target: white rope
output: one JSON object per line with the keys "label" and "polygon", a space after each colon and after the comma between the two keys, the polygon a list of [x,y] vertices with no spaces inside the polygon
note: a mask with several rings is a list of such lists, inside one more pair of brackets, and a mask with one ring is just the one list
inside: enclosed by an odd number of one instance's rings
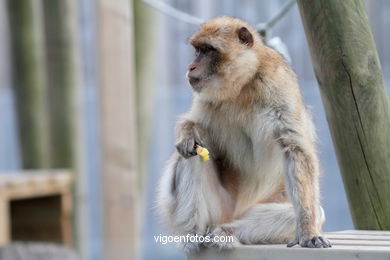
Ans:
{"label": "white rope", "polygon": [[[284,4],[277,14],[272,17],[268,22],[264,23],[257,23],[255,27],[262,36],[265,43],[274,48],[284,56],[288,62],[291,62],[287,47],[280,39],[281,38],[275,37],[269,40],[268,38],[270,31],[275,24],[282,19],[293,6],[295,4],[295,0],[290,0]],[[143,0],[143,2],[147,4],[153,8],[169,16],[177,19],[186,23],[198,26],[204,23],[206,21],[199,17],[191,15],[187,13],[173,7],[166,3],[161,0]]]}
{"label": "white rope", "polygon": [[283,18],[294,5],[297,2],[294,0],[290,0],[284,4],[277,14],[272,17],[268,22],[264,23],[260,23],[256,24],[256,27],[259,31],[264,30],[268,30],[272,28],[275,24]]}
{"label": "white rope", "polygon": [[196,16],[191,15],[185,12],[179,10],[171,6],[160,0],[156,1],[157,0],[143,0],[143,2],[169,16],[173,17],[186,23],[198,26],[205,22],[205,20]]}
{"label": "white rope", "polygon": [[[166,3],[161,0],[143,0],[143,2],[154,8],[159,11],[167,15],[182,21],[186,23],[198,26],[205,22],[205,20],[201,18],[187,13],[173,7]],[[278,13],[271,18],[268,22],[264,23],[257,23],[255,27],[260,31],[267,31],[271,29],[275,24],[285,16],[288,11],[292,8],[295,3],[295,0],[290,0],[284,4]]]}

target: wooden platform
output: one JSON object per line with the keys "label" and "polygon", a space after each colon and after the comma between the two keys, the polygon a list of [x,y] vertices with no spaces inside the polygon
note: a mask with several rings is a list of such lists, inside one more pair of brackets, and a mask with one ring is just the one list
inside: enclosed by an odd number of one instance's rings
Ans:
{"label": "wooden platform", "polygon": [[72,246],[72,205],[71,186],[73,178],[73,173],[68,170],[37,170],[35,171],[25,171],[0,174],[0,245],[9,243],[12,241],[34,241],[63,243],[69,246]]}
{"label": "wooden platform", "polygon": [[80,260],[80,258],[74,250],[61,245],[48,243],[37,243],[39,242],[31,243],[32,242],[26,243],[17,242],[6,245],[0,245],[0,259],[3,260]]}
{"label": "wooden platform", "polygon": [[286,245],[272,245],[240,246],[228,251],[218,252],[212,249],[208,249],[203,251],[197,255],[189,255],[188,260],[205,260],[212,259],[229,260],[233,259],[244,260],[292,260],[299,259],[308,260],[313,259],[320,260],[350,260],[354,259],[365,260],[390,260],[390,231],[375,231],[353,230],[345,230],[347,231],[333,232],[324,234],[332,243],[333,247],[324,249],[313,249],[296,247],[287,249]]}

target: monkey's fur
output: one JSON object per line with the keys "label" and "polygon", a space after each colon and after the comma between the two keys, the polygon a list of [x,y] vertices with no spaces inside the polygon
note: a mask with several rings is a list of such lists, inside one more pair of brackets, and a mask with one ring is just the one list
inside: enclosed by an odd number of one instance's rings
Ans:
{"label": "monkey's fur", "polygon": [[[320,235],[324,214],[319,201],[319,168],[314,141],[315,135],[311,117],[304,106],[295,74],[276,51],[264,45],[257,33],[250,25],[238,19],[227,17],[218,17],[202,25],[200,30],[191,37],[190,42],[196,49],[197,56],[194,62],[190,65],[187,76],[194,91],[193,103],[189,112],[183,116],[177,127],[177,151],[171,156],[160,182],[157,204],[159,213],[175,235],[195,234],[200,235],[233,235],[236,239],[236,243],[250,244],[269,243],[287,243],[291,246],[298,244],[304,247],[329,247],[330,243]],[[190,252],[195,251],[204,246],[228,248],[235,243],[183,243],[183,249]],[[202,162],[196,155],[195,149],[196,143],[210,150],[210,161]]]}

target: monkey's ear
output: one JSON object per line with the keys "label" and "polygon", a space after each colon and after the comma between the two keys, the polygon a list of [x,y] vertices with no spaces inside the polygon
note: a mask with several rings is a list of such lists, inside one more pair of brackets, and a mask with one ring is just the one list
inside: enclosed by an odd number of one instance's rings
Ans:
{"label": "monkey's ear", "polygon": [[242,27],[237,31],[238,37],[241,43],[250,46],[248,47],[252,47],[253,43],[253,37],[252,35],[246,27]]}

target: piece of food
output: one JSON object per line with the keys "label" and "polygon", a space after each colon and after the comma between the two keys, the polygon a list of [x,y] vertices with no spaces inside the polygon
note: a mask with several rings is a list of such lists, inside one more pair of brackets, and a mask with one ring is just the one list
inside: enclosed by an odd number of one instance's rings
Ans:
{"label": "piece of food", "polygon": [[205,148],[201,146],[197,145],[196,150],[197,153],[200,157],[203,162],[205,162],[209,160],[209,151]]}

